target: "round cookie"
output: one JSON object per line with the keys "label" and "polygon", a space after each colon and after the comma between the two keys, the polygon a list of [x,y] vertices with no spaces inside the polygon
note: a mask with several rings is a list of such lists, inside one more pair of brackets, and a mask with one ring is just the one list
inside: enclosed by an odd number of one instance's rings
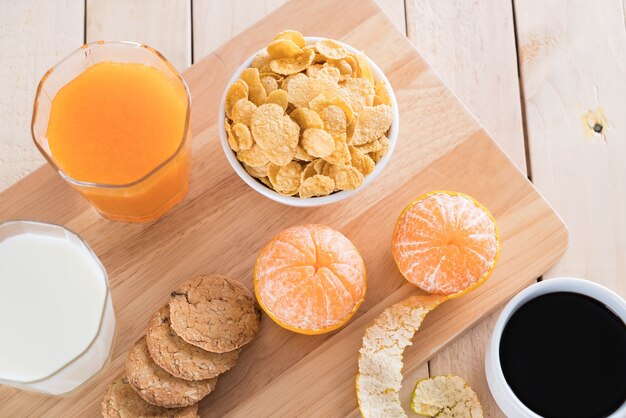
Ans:
{"label": "round cookie", "polygon": [[130,384],[144,400],[151,404],[171,408],[188,406],[198,402],[216,387],[217,378],[195,381],[188,381],[174,377],[158,366],[149,355],[145,337],[141,337],[129,351],[126,362],[126,373]]}
{"label": "round cookie", "polygon": [[153,315],[146,336],[147,346],[151,357],[157,365],[176,377],[187,380],[199,380],[213,378],[228,370],[234,366],[241,350],[237,349],[226,353],[213,353],[202,349],[186,342],[175,333],[170,324],[170,308],[167,304]]}
{"label": "round cookie", "polygon": [[171,294],[170,305],[171,326],[176,333],[187,342],[211,352],[222,353],[238,349],[252,340],[259,330],[261,311],[254,297],[247,288],[238,282],[223,276],[213,275],[211,276],[197,276],[183,283],[179,289]]}
{"label": "round cookie", "polygon": [[102,403],[102,414],[104,418],[121,418],[132,417],[155,418],[197,418],[198,405],[196,404],[182,408],[166,408],[149,404],[137,394],[137,393],[129,384],[125,373],[123,372],[114,380],[108,385]]}

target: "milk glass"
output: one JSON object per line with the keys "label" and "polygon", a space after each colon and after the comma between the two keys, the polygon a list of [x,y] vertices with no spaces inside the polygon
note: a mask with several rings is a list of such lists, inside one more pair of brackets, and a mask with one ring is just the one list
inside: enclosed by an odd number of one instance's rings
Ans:
{"label": "milk glass", "polygon": [[11,221],[0,224],[0,314],[3,319],[0,326],[0,383],[20,389],[58,395],[72,391],[91,378],[109,362],[115,331],[115,318],[105,269],[87,244],[76,234],[61,226],[29,221]]}

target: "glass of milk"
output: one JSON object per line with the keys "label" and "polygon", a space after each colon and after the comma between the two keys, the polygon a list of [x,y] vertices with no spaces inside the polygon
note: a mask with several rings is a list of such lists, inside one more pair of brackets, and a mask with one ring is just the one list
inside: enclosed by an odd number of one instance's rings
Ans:
{"label": "glass of milk", "polygon": [[110,357],[115,328],[115,319],[106,271],[94,253],[79,236],[61,226],[29,221],[11,221],[0,224],[0,320],[0,383],[22,389],[57,395],[69,392],[81,385],[104,367]]}

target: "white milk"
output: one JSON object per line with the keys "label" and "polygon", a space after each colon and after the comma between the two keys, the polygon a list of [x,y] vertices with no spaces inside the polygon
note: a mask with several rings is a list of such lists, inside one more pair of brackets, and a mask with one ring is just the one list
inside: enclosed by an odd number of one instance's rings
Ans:
{"label": "white milk", "polygon": [[67,392],[78,386],[102,368],[108,358],[113,337],[115,322],[105,272],[99,261],[82,240],[72,233],[59,226],[28,222],[11,222],[0,225],[0,325],[0,383],[55,394]]}

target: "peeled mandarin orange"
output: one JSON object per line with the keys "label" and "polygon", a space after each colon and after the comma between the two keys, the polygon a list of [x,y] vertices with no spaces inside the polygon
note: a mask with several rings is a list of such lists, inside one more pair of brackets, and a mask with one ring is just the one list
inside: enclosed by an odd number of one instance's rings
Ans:
{"label": "peeled mandarin orange", "polygon": [[458,192],[436,191],[419,197],[403,210],[394,229],[392,241],[392,254],[400,271],[408,281],[428,292],[453,296],[458,296],[478,286],[488,278],[496,264],[499,253],[499,240],[498,231],[494,218],[484,206],[469,196]]}
{"label": "peeled mandarin orange", "polygon": [[363,301],[366,289],[366,275],[364,263],[357,249],[343,234],[323,225],[308,224],[289,228],[281,232],[270,241],[261,252],[256,261],[254,276],[255,293],[261,307],[276,323],[289,330],[304,334],[322,334],[336,329],[348,322]]}

